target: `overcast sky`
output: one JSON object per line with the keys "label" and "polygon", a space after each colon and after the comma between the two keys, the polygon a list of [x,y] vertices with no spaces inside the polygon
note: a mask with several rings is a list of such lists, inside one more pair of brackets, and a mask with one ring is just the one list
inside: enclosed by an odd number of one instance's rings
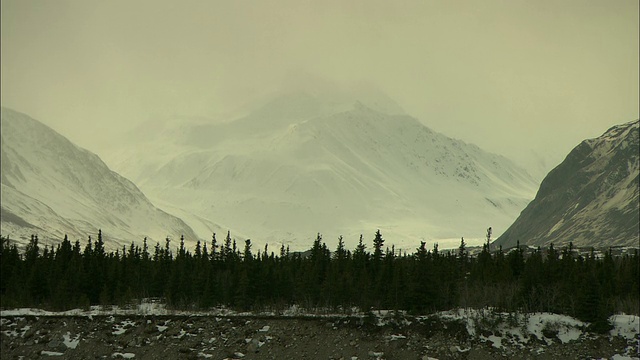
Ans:
{"label": "overcast sky", "polygon": [[156,116],[214,116],[234,110],[281,88],[293,74],[306,73],[342,84],[365,82],[385,92],[407,111],[435,130],[517,159],[533,150],[546,155],[563,156],[582,139],[599,135],[610,126],[638,118],[638,30],[638,0],[576,0],[390,1],[386,0],[198,1],[59,1],[1,0],[1,104],[26,113],[47,124],[82,146],[98,153],[117,133]]}

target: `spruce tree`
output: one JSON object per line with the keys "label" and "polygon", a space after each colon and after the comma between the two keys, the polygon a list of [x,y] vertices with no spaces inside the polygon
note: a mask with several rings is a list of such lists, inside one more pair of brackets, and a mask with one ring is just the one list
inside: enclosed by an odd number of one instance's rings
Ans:
{"label": "spruce tree", "polygon": [[375,266],[379,266],[380,263],[383,255],[382,246],[383,248],[384,240],[379,229],[375,232],[375,236],[373,242],[374,247],[373,258],[372,258],[375,265]]}

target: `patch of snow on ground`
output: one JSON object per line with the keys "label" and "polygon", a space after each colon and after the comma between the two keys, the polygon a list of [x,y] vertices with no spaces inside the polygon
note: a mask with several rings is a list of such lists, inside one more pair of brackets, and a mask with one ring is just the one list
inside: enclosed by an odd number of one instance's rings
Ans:
{"label": "patch of snow on ground", "polygon": [[130,359],[135,358],[135,354],[133,353],[122,353],[116,352],[111,355],[112,358],[116,358],[121,357],[121,358]]}
{"label": "patch of snow on ground", "polygon": [[114,325],[114,329],[112,333],[114,335],[121,335],[125,333],[126,331],[127,330],[122,327],[121,327],[118,325]]}
{"label": "patch of snow on ground", "polygon": [[28,325],[26,326],[25,326],[21,329],[20,330],[22,331],[21,336],[23,339],[26,333],[26,332],[32,327]]}
{"label": "patch of snow on ground", "polygon": [[616,354],[610,359],[613,360],[637,360],[640,358],[638,357],[633,357],[617,354]]}
{"label": "patch of snow on ground", "polygon": [[481,336],[480,338],[484,340],[487,340],[492,342],[492,346],[496,348],[501,349],[502,347],[502,337],[500,337],[495,335],[491,335],[488,337]]}
{"label": "patch of snow on ground", "polygon": [[483,340],[492,342],[494,347],[501,348],[504,341],[520,347],[529,342],[529,337],[534,336],[538,339],[547,342],[547,338],[543,334],[543,330],[548,330],[556,335],[561,342],[565,343],[576,340],[583,334],[582,330],[587,324],[568,316],[548,313],[514,314],[496,312],[491,309],[459,309],[437,313],[439,317],[444,320],[461,321],[465,324],[469,335],[475,337],[481,330],[498,331],[506,336],[504,338],[493,335],[488,337],[480,336]]}
{"label": "patch of snow on ground", "polygon": [[640,320],[639,316],[622,314],[620,315],[614,315],[609,318],[609,322],[615,327],[609,332],[613,336],[620,336],[632,341],[634,339],[640,334]]}
{"label": "patch of snow on ground", "polygon": [[114,335],[121,335],[125,333],[127,328],[135,325],[135,322],[128,320],[124,320],[119,324],[113,325],[113,329],[114,329],[112,333]]}
{"label": "patch of snow on ground", "polygon": [[64,354],[60,352],[56,352],[43,350],[42,352],[41,350],[41,355],[54,356],[61,356]]}
{"label": "patch of snow on ground", "polygon": [[17,331],[15,330],[6,330],[2,331],[6,336],[11,337],[17,337],[19,335]]}
{"label": "patch of snow on ground", "polygon": [[67,332],[67,333],[63,335],[63,342],[66,347],[71,349],[75,349],[79,343],[80,339],[80,335],[78,335],[73,339],[71,339],[70,332]]}
{"label": "patch of snow on ground", "polygon": [[538,339],[543,340],[545,338],[542,332],[545,328],[551,330],[558,332],[558,338],[564,343],[574,340],[577,340],[582,333],[580,329],[584,327],[586,324],[574,318],[564,315],[545,313],[535,313],[529,315],[529,319],[527,329],[529,333],[535,335]]}
{"label": "patch of snow on ground", "polygon": [[574,328],[567,328],[564,330],[559,332],[557,336],[561,341],[563,343],[568,343],[568,342],[577,340],[582,335],[582,331],[578,329]]}

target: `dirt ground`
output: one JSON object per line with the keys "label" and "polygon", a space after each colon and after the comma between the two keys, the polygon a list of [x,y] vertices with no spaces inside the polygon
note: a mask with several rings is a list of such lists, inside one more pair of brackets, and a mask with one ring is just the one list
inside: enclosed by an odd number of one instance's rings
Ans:
{"label": "dirt ground", "polygon": [[70,359],[244,359],[417,359],[421,360],[448,359],[610,359],[617,353],[632,358],[638,356],[638,339],[630,340],[606,335],[584,334],[580,339],[564,344],[554,338],[547,342],[534,339],[525,346],[504,346],[497,349],[492,343],[469,337],[464,324],[431,319],[379,326],[371,324],[360,318],[317,318],[156,316],[5,317],[1,318],[0,359],[36,359],[47,358]]}

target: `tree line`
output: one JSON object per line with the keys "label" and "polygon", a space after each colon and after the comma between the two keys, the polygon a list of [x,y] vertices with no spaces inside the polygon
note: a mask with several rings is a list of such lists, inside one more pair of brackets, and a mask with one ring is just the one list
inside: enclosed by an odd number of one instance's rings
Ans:
{"label": "tree line", "polygon": [[210,242],[198,242],[192,251],[186,249],[183,236],[174,248],[169,239],[150,248],[145,237],[141,246],[133,243],[115,251],[106,251],[101,230],[95,240],[71,243],[66,236],[58,245],[41,247],[35,235],[22,252],[13,241],[3,236],[0,257],[0,307],[6,308],[31,306],[59,310],[96,305],[126,304],[144,298],[162,298],[170,307],[184,309],[205,309],[221,305],[240,310],[273,310],[284,309],[294,304],[309,309],[326,309],[346,311],[355,307],[361,310],[378,309],[405,310],[416,314],[462,307],[492,307],[502,311],[545,311],[570,315],[592,323],[602,323],[613,312],[638,313],[639,291],[639,252],[614,257],[610,250],[598,257],[594,252],[582,256],[570,245],[559,250],[552,247],[534,250],[519,246],[504,252],[501,248],[490,252],[489,240],[477,256],[470,256],[463,238],[458,250],[440,252],[437,245],[428,250],[422,241],[413,254],[402,254],[385,246],[379,229],[374,235],[371,252],[361,235],[356,249],[346,249],[341,236],[335,251],[330,251],[319,233],[307,253],[293,253],[283,245],[274,252],[267,246],[255,252],[249,239],[239,248],[229,232],[219,243],[214,233]]}

